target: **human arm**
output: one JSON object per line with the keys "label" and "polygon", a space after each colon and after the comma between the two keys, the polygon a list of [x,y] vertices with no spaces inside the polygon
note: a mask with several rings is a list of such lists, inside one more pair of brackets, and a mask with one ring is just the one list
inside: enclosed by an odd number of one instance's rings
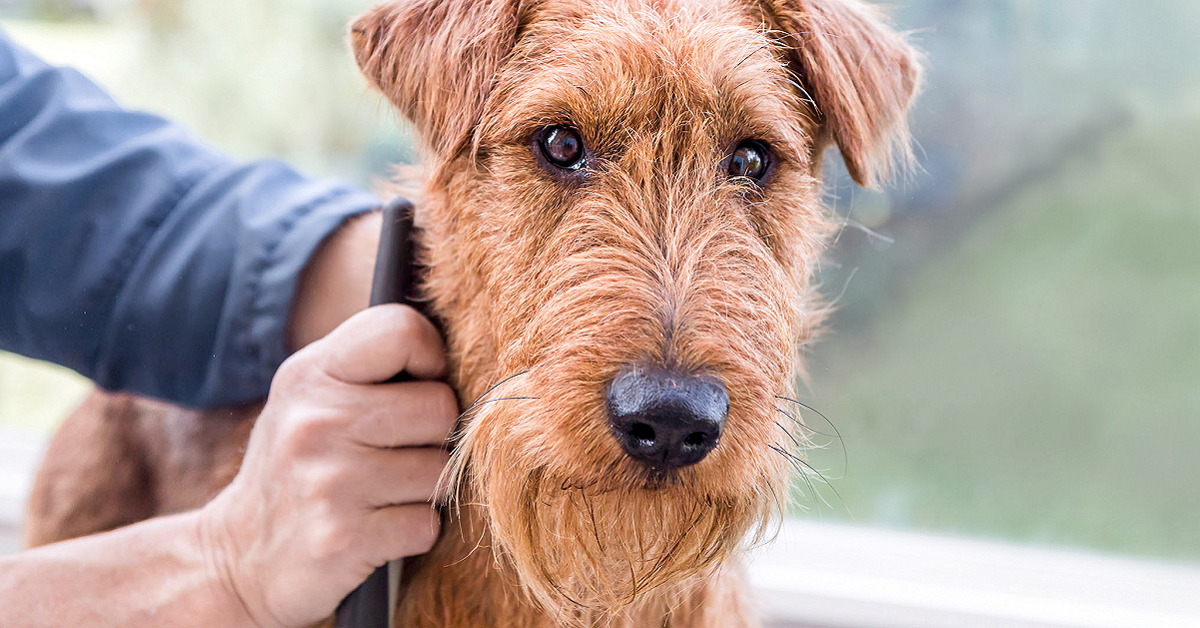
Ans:
{"label": "human arm", "polygon": [[[346,221],[379,205],[374,195],[345,184],[307,179],[279,162],[239,163],[194,139],[180,127],[155,116],[122,110],[108,95],[74,70],[50,67],[0,34],[0,348],[68,366],[107,388],[134,392],[190,406],[219,406],[261,398],[268,390],[271,375],[291,350],[321,335],[321,331],[366,305],[374,247],[370,242],[360,251],[335,243],[375,237],[369,226]],[[322,265],[320,250],[357,253],[354,259],[339,258],[326,265],[336,270],[317,275],[301,269]],[[299,278],[340,274],[341,282],[324,282],[320,292],[299,286]]]}
{"label": "human arm", "polygon": [[203,546],[198,511],[149,520],[113,531],[49,545],[0,558],[0,616],[6,626],[21,627],[50,626],[161,626],[165,628],[204,625],[237,627],[253,626],[237,597],[225,589]]}
{"label": "human arm", "polygon": [[430,502],[447,455],[442,447],[457,416],[456,398],[444,383],[425,381],[374,385],[402,369],[419,379],[439,377],[446,371],[444,353],[436,329],[410,308],[392,304],[365,310],[286,361],[275,378],[265,407],[252,432],[243,464],[234,481],[200,510],[139,523],[115,531],[64,542],[0,558],[0,623],[6,626],[284,626],[305,626],[330,614],[342,598],[385,560],[426,552],[437,536],[438,517]]}
{"label": "human arm", "polygon": [[382,213],[370,212],[349,218],[317,248],[300,275],[293,300],[287,328],[287,348],[297,350],[323,337],[351,316],[369,305],[370,293],[382,224]]}

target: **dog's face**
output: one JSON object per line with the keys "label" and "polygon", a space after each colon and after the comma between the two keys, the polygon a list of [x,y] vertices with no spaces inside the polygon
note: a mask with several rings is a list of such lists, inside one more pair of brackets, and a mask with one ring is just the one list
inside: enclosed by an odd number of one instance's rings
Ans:
{"label": "dog's face", "polygon": [[493,0],[407,0],[377,7],[354,23],[352,40],[363,71],[416,126],[426,144],[428,181],[419,221],[427,233],[430,298],[446,329],[463,399],[483,398],[466,413],[456,453],[461,494],[468,503],[481,505],[493,548],[537,602],[565,619],[582,610],[619,611],[659,587],[682,587],[705,577],[784,504],[797,435],[780,405],[795,374],[795,347],[809,336],[821,312],[808,282],[829,225],[819,197],[820,153],[830,141],[838,143],[854,178],[871,183],[908,144],[903,118],[919,77],[913,51],[864,6],[843,0],[599,0],[594,2]]}

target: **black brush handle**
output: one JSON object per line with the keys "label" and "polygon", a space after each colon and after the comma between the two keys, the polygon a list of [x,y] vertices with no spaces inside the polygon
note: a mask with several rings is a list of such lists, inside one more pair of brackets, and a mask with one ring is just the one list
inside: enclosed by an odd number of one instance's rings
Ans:
{"label": "black brush handle", "polygon": [[[413,238],[413,206],[407,199],[397,198],[383,208],[383,221],[370,298],[370,306],[391,303],[400,303],[417,307],[415,299],[416,265]],[[389,624],[391,612],[389,577],[389,566],[385,565],[376,570],[341,602],[336,611],[336,628],[392,628]],[[408,381],[412,378],[406,372],[399,372],[388,382]]]}
{"label": "black brush handle", "polygon": [[420,309],[416,297],[416,270],[415,247],[413,236],[413,206],[407,199],[396,198],[383,208],[383,221],[370,298],[370,306],[391,303],[400,303]]}

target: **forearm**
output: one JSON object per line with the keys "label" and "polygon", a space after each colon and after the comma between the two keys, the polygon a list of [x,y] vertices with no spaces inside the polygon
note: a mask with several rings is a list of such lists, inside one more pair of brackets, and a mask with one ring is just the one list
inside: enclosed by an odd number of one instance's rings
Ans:
{"label": "forearm", "polygon": [[255,626],[236,594],[227,583],[198,513],[192,512],[149,520],[110,532],[67,541],[0,558],[0,623],[13,627],[71,626],[147,628],[156,627],[226,626],[233,628]]}
{"label": "forearm", "polygon": [[311,258],[298,283],[288,326],[288,346],[291,351],[295,351],[323,337],[348,318],[369,305],[370,289],[374,268],[375,252],[378,248],[382,217],[379,212],[371,212],[350,219],[325,241]]}

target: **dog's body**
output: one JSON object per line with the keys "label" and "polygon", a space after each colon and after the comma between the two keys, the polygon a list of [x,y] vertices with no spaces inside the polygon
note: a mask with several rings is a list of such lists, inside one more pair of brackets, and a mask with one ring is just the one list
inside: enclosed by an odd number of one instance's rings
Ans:
{"label": "dog's body", "polygon": [[[738,554],[786,500],[790,458],[802,439],[779,400],[790,395],[796,345],[809,338],[821,314],[809,282],[830,223],[819,199],[820,154],[836,141],[855,180],[874,183],[908,148],[904,116],[920,77],[914,51],[857,0],[445,0],[405,0],[379,6],[354,23],[352,41],[363,73],[414,123],[426,145],[424,188],[417,214],[426,269],[423,291],[447,335],[454,384],[466,409],[455,445],[451,500],[440,541],[430,554],[407,561],[398,626],[623,626],[725,627],[756,624],[737,573]],[[258,407],[198,414],[132,398],[96,393],[60,429],[37,481],[28,520],[28,541],[39,545],[203,504],[233,477]],[[678,420],[687,422],[679,440],[670,440]]]}

